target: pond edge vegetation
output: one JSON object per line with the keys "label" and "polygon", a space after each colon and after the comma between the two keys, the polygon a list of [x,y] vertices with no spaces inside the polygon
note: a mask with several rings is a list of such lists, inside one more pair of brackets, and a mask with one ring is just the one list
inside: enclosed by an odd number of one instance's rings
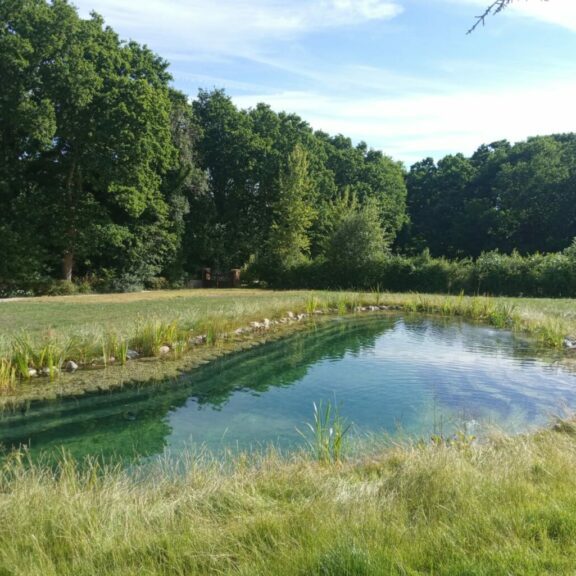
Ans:
{"label": "pond edge vegetation", "polygon": [[[108,387],[113,388],[138,379],[158,381],[174,372],[168,366],[179,362],[191,369],[195,364],[193,360],[204,363],[221,355],[285,336],[297,329],[305,329],[308,325],[331,317],[358,314],[396,312],[428,314],[465,319],[529,335],[545,347],[560,350],[576,346],[572,323],[562,318],[552,318],[545,315],[531,316],[519,312],[514,303],[487,296],[443,296],[419,294],[391,294],[375,291],[368,293],[332,292],[311,294],[300,310],[283,312],[271,311],[270,318],[254,320],[254,314],[227,318],[215,314],[208,314],[193,325],[174,319],[151,318],[138,320],[127,334],[104,330],[98,334],[60,336],[52,330],[41,339],[34,339],[24,332],[14,335],[0,359],[0,404],[15,405],[41,396],[44,387],[48,397],[55,395],[49,386],[58,383],[56,395],[77,394],[83,387],[76,376],[81,373],[92,373],[96,369],[111,369],[119,374]],[[146,372],[127,369],[157,359],[154,377],[146,376]],[[89,389],[94,389],[94,385],[84,385]],[[73,373],[61,378],[64,372]]]}

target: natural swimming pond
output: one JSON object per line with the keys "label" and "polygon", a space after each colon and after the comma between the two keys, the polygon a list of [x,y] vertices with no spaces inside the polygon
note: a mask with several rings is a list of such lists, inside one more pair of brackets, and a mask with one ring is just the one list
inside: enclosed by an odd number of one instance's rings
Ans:
{"label": "natural swimming pond", "polygon": [[339,405],[341,415],[354,425],[354,434],[378,433],[425,436],[467,426],[469,431],[490,423],[512,433],[545,423],[549,417],[576,406],[576,376],[550,360],[544,362],[531,342],[498,329],[428,317],[365,316],[333,319],[309,330],[251,350],[230,355],[165,384],[127,388],[114,392],[33,404],[28,409],[4,414],[0,420],[0,441],[6,449],[27,444],[33,454],[64,448],[74,456],[97,455],[131,458],[150,457],[201,446],[214,450],[258,448],[272,443],[284,449],[302,446],[304,441],[300,433],[312,419],[314,402],[328,401]]}

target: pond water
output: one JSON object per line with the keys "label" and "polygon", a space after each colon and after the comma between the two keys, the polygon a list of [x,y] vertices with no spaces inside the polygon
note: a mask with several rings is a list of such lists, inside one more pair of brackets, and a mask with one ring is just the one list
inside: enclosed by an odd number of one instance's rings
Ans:
{"label": "pond water", "polygon": [[222,358],[166,384],[127,388],[119,391],[34,404],[26,410],[4,414],[0,420],[0,442],[6,448],[28,445],[33,455],[64,448],[77,458],[87,455],[115,456],[129,459],[159,456],[201,446],[213,450],[258,448],[272,443],[287,450],[305,444],[300,432],[313,417],[313,404],[321,401],[339,405],[341,416],[353,425],[355,436],[371,433],[420,437],[436,433],[447,434],[464,427],[472,434],[490,424],[513,433],[546,423],[551,416],[576,407],[576,376],[550,360],[541,360],[531,341],[514,337],[509,332],[458,322],[422,317],[371,317],[335,319],[283,340]]}

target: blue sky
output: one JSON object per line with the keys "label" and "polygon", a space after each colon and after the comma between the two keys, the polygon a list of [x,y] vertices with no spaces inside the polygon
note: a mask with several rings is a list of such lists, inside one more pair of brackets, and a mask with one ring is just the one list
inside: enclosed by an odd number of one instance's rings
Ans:
{"label": "blue sky", "polygon": [[194,98],[199,88],[224,88],[243,109],[265,101],[276,110],[298,113],[316,129],[347,135],[355,142],[363,141],[408,165],[429,155],[437,159],[448,153],[472,153],[480,144],[502,139],[517,141],[532,135],[576,131],[576,0],[521,0],[471,35],[465,33],[490,0],[74,0],[83,17],[95,9],[124,38],[147,44],[170,62],[175,86]]}

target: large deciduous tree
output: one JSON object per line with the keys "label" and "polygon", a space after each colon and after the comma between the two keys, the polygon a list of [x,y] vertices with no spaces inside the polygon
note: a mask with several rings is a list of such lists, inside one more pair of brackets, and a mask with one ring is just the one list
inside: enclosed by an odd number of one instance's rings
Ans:
{"label": "large deciduous tree", "polygon": [[50,272],[60,259],[63,278],[70,280],[77,269],[88,270],[94,260],[123,272],[131,271],[144,275],[158,273],[166,256],[175,250],[175,238],[168,220],[169,206],[162,192],[162,177],[179,162],[171,135],[171,105],[168,83],[167,63],[147,49],[133,42],[125,43],[95,14],[88,20],[81,19],[74,8],[64,0],[6,0],[0,7],[0,70],[2,77],[0,96],[2,185],[3,195],[12,207],[11,220],[20,222],[20,228],[33,232],[39,252],[47,252],[43,266]]}

